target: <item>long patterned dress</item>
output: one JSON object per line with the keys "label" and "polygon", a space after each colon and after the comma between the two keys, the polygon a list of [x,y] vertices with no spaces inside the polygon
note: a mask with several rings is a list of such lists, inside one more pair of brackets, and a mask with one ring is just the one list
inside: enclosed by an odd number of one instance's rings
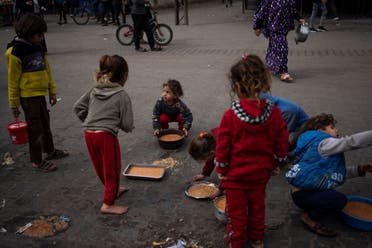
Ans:
{"label": "long patterned dress", "polygon": [[263,0],[261,4],[258,8],[254,16],[253,23],[253,29],[260,29],[264,35],[269,41],[266,57],[266,64],[272,73],[276,75],[288,72],[287,64],[288,62],[288,48],[287,35],[289,31],[294,29],[294,19],[299,20],[300,18],[299,14],[297,13],[295,0]]}

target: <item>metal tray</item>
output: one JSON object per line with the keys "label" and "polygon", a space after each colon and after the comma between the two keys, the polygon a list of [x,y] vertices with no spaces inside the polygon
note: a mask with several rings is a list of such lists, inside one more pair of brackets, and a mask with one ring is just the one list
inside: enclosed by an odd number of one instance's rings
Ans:
{"label": "metal tray", "polygon": [[217,189],[216,185],[213,183],[205,181],[201,181],[203,182],[195,182],[191,183],[186,187],[185,192],[186,196],[187,196],[194,199],[202,200],[206,199],[210,199],[209,196],[205,197],[197,197],[190,195],[188,191],[190,187],[194,186],[195,185],[199,185],[203,184],[206,185],[211,186]]}
{"label": "metal tray", "polygon": [[[159,180],[163,178],[165,174],[165,166],[160,165],[144,164],[128,164],[128,165],[123,172],[123,175],[127,177],[127,178],[136,179],[155,180]],[[129,172],[132,167],[152,168],[162,168],[163,170],[162,174],[159,176],[153,177],[155,176],[138,175],[134,174],[130,174]]]}

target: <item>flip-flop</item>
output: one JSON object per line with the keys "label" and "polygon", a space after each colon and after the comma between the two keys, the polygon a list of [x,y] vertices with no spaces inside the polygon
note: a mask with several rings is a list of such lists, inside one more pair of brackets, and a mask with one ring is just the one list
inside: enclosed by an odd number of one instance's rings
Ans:
{"label": "flip-flop", "polygon": [[281,81],[289,83],[293,81],[293,79],[289,73],[282,73],[284,74],[280,74],[280,79]]}

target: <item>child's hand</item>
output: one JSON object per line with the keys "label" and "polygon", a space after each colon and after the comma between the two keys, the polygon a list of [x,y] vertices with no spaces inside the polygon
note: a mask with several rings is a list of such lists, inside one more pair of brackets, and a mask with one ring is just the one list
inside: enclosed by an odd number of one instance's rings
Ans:
{"label": "child's hand", "polygon": [[185,137],[189,136],[188,135],[188,132],[186,128],[183,128],[182,130],[184,133]]}
{"label": "child's hand", "polygon": [[154,136],[158,136],[160,132],[160,131],[161,130],[158,129],[154,130],[154,134],[153,132]]}
{"label": "child's hand", "polygon": [[372,164],[365,164],[367,165],[362,165],[362,169],[365,174],[367,172],[372,173]]}
{"label": "child's hand", "polygon": [[222,180],[227,180],[227,177],[226,177],[221,174],[217,174],[219,179]]}
{"label": "child's hand", "polygon": [[15,119],[16,118],[21,114],[19,113],[21,113],[18,108],[19,107],[13,107],[15,108],[11,108],[12,113]]}
{"label": "child's hand", "polygon": [[256,36],[260,36],[261,32],[261,29],[255,29],[254,31]]}
{"label": "child's hand", "polygon": [[216,197],[220,195],[221,191],[217,188],[215,189],[214,190],[210,195],[209,198],[211,199],[215,199]]}
{"label": "child's hand", "polygon": [[199,175],[194,176],[193,181],[196,182],[194,181],[199,181],[205,179],[205,176],[201,174],[197,174]]}
{"label": "child's hand", "polygon": [[49,103],[52,105],[50,106],[54,106],[57,102],[56,94],[50,94],[49,97]]}

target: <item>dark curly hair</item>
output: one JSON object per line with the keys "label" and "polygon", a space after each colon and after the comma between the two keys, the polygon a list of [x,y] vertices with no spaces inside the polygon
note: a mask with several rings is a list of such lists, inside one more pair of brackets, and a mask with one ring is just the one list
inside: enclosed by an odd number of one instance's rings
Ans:
{"label": "dark curly hair", "polygon": [[297,141],[300,135],[305,132],[311,130],[316,130],[323,129],[328,126],[330,125],[334,126],[337,122],[332,114],[331,114],[322,113],[313,117],[312,117],[303,124],[298,132],[296,132],[292,141],[291,144],[292,147],[296,147]]}
{"label": "dark curly hair", "polygon": [[174,79],[170,79],[165,83],[163,85],[163,89],[166,86],[168,86],[174,95],[178,98],[182,97],[183,95],[183,90],[181,85],[179,81]]}
{"label": "dark curly hair", "polygon": [[43,18],[35,14],[31,13],[23,14],[19,21],[15,23],[15,31],[18,37],[27,40],[31,38],[33,36],[37,34],[42,34],[46,32],[47,30],[47,25]]}
{"label": "dark curly hair", "polygon": [[232,99],[237,92],[237,84],[239,84],[240,92],[243,97],[248,97],[255,98],[259,101],[259,94],[262,92],[269,92],[271,87],[271,75],[269,71],[260,58],[256,55],[244,55],[243,58],[233,65],[230,70],[229,77],[231,84],[231,90],[230,94]]}

